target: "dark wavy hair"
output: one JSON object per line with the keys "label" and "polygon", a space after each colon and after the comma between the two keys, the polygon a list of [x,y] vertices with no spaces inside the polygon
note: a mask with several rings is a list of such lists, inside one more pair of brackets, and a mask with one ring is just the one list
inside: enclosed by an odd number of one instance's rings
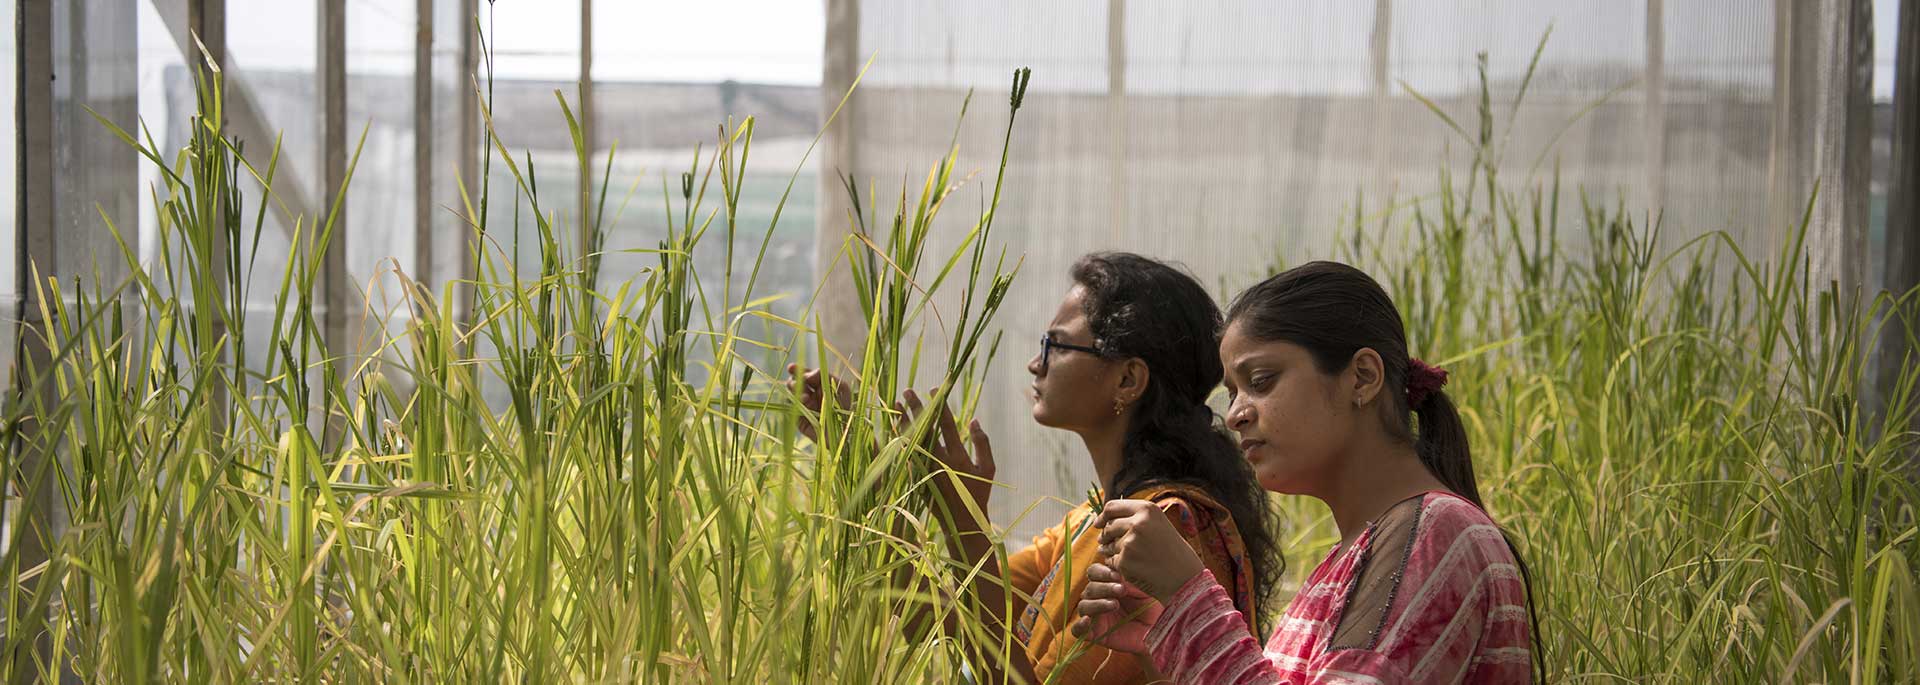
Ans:
{"label": "dark wavy hair", "polygon": [[1102,357],[1143,359],[1149,370],[1147,389],[1135,404],[1135,415],[1124,441],[1123,462],[1110,485],[1114,493],[1128,493],[1156,484],[1182,483],[1198,487],[1226,509],[1244,543],[1255,586],[1252,591],[1263,623],[1285,561],[1276,541],[1277,518],[1251,468],[1205,402],[1224,377],[1215,336],[1222,323],[1221,311],[1203,286],[1191,276],[1167,264],[1131,253],[1106,252],[1086,255],[1073,264],[1070,277],[1084,289],[1083,311]]}

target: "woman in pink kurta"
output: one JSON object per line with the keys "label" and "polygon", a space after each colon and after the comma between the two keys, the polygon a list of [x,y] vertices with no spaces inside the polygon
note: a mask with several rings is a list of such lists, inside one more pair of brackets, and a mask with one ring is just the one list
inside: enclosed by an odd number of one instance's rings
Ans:
{"label": "woman in pink kurta", "polygon": [[1226,419],[1262,486],[1271,491],[1312,496],[1328,504],[1342,537],[1301,587],[1263,648],[1211,573],[1201,567],[1158,508],[1127,500],[1109,502],[1099,520],[1102,562],[1091,565],[1075,633],[1119,649],[1149,654],[1160,673],[1176,683],[1503,683],[1531,681],[1537,664],[1528,576],[1510,541],[1481,507],[1464,429],[1444,387],[1447,373],[1408,356],[1400,316],[1383,289],[1366,274],[1345,265],[1319,261],[1282,273],[1242,293],[1230,308],[1219,347],[1231,402]]}
{"label": "woman in pink kurta", "polygon": [[1498,529],[1474,504],[1449,492],[1436,490],[1398,504],[1350,545],[1332,552],[1311,575],[1262,651],[1208,571],[1194,576],[1167,604],[1145,642],[1158,669],[1177,683],[1268,683],[1525,682],[1531,678],[1526,587]]}

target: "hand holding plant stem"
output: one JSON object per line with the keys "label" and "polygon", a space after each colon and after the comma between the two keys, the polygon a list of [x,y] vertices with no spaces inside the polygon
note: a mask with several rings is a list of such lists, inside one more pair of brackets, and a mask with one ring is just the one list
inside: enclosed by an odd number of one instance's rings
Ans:
{"label": "hand holding plant stem", "polygon": [[1180,588],[1206,568],[1159,506],[1145,500],[1112,500],[1107,502],[1092,526],[1101,529],[1099,552],[1107,568],[1117,573],[1120,579],[1163,603],[1170,601]]}
{"label": "hand holding plant stem", "polygon": [[[967,438],[963,440],[952,410],[943,403],[926,440],[927,451],[950,473],[938,473],[933,476],[954,530],[949,542],[962,563],[979,568],[968,591],[980,621],[990,627],[989,639],[1011,648],[1004,651],[1005,664],[982,663],[984,682],[1007,682],[1010,676],[1017,676],[1016,682],[1038,682],[1027,655],[1012,638],[1003,568],[990,533],[987,505],[996,471],[990,440],[977,420],[969,421]],[[918,393],[908,388],[903,394],[904,406],[899,407],[902,424],[909,427],[926,415],[927,408]]]}
{"label": "hand holding plant stem", "polygon": [[1088,567],[1087,576],[1089,581],[1075,610],[1080,615],[1071,626],[1072,633],[1080,639],[1109,647],[1114,650],[1140,654],[1147,654],[1146,636],[1164,610],[1164,605],[1149,595],[1126,583],[1119,573],[1105,564],[1097,562]]}
{"label": "hand holding plant stem", "polygon": [[[929,453],[956,476],[934,478],[943,500],[955,512],[977,509],[982,520],[963,523],[970,526],[969,531],[984,530],[985,510],[995,472],[990,440],[977,420],[969,422],[967,437],[963,442],[952,410],[944,405],[927,440]],[[804,369],[794,363],[787,367],[790,378],[786,386],[798,395],[803,411],[799,428],[809,439],[818,440],[818,429],[812,418],[821,414],[828,385],[832,387],[838,409],[844,411],[854,403],[849,384],[818,369]],[[923,412],[924,404],[916,392],[910,389],[903,393],[904,404],[896,403],[895,409],[901,416],[895,430],[904,432]],[[954,484],[956,477],[963,482],[968,499],[962,499]]]}
{"label": "hand holding plant stem", "polygon": [[[1095,562],[1087,570],[1088,583],[1076,608],[1080,617],[1071,624],[1071,632],[1083,641],[1104,645],[1114,650],[1145,655],[1149,649],[1144,639],[1163,611],[1164,605],[1153,597],[1126,582],[1120,573],[1106,563]],[[1104,515],[1106,505],[1096,484],[1089,487],[1087,503],[1093,513],[1082,530],[1097,524]],[[1102,544],[1102,557],[1112,562],[1107,556],[1107,546]]]}
{"label": "hand holding plant stem", "polygon": [[788,389],[799,395],[801,406],[807,411],[802,413],[799,423],[799,431],[810,440],[818,441],[817,429],[811,417],[820,415],[823,410],[824,385],[830,385],[834,388],[838,409],[843,411],[852,405],[851,388],[840,379],[824,373],[819,369],[804,369],[796,364],[789,364],[787,370],[791,378],[787,383]]}
{"label": "hand holding plant stem", "polygon": [[[951,409],[943,405],[935,422],[935,430],[928,436],[928,450],[941,465],[952,473],[935,475],[934,480],[962,537],[978,538],[975,534],[988,530],[987,505],[996,471],[990,440],[976,418],[969,422],[967,439],[963,440]],[[916,421],[925,411],[924,403],[916,392],[910,389],[903,393],[907,422]]]}

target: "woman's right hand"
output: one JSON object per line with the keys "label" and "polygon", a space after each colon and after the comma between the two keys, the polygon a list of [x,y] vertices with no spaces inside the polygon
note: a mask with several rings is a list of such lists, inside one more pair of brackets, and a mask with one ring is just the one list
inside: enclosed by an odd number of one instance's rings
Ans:
{"label": "woman's right hand", "polygon": [[1164,604],[1172,600],[1174,595],[1190,580],[1206,570],[1205,566],[1158,504],[1142,500],[1121,499],[1108,501],[1092,525],[1100,530],[1098,551],[1106,567],[1118,573],[1122,580]]}
{"label": "woman's right hand", "polygon": [[[928,442],[928,451],[953,474],[937,474],[933,478],[953,515],[963,527],[978,531],[986,528],[986,508],[996,470],[990,440],[977,419],[969,422],[968,435],[964,442],[951,409],[942,405]],[[923,414],[926,408],[918,395],[911,389],[904,392],[905,420],[909,424]],[[978,521],[970,513],[975,507],[980,515]],[[956,479],[962,488],[955,488]]]}

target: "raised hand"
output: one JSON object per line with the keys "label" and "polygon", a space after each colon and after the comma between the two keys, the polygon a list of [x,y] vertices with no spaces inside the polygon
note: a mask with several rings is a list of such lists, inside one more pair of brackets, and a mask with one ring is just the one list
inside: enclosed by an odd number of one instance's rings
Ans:
{"label": "raised hand", "polygon": [[[802,406],[817,416],[822,408],[824,395],[823,386],[823,372],[818,369],[804,369],[796,364],[791,364],[786,367],[791,379],[787,383],[788,389],[799,395]],[[836,377],[830,380],[836,391],[837,407],[844,409],[852,405],[852,392],[849,386]],[[818,440],[817,428],[813,423],[809,414],[802,414],[799,427],[802,434],[812,440]]]}
{"label": "raised hand", "polygon": [[[953,514],[962,525],[984,530],[985,520],[974,521],[960,495],[963,491],[984,517],[996,469],[990,441],[977,419],[969,423],[967,439],[963,439],[950,408],[942,406],[938,417],[934,420],[935,430],[929,438],[929,450],[938,461],[952,471],[957,478],[942,474],[936,475],[934,479]],[[912,389],[903,393],[906,422],[915,421],[926,409],[923,402]],[[965,490],[955,489],[956,479]]]}

